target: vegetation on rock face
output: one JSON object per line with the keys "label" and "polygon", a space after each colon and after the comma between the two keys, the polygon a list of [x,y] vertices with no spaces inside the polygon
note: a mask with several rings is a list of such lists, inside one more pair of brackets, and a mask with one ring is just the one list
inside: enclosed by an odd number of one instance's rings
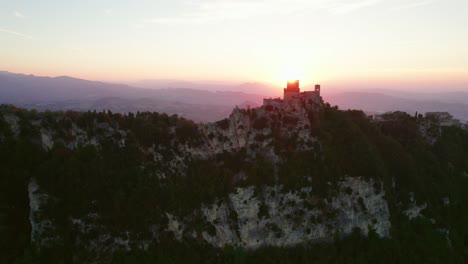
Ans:
{"label": "vegetation on rock face", "polygon": [[[178,146],[202,146],[205,139],[196,124],[183,118],[156,113],[116,114],[109,112],[45,112],[27,111],[8,106],[0,107],[0,206],[1,262],[88,262],[96,259],[120,263],[253,263],[263,262],[284,263],[308,262],[321,263],[398,263],[432,262],[467,263],[468,257],[468,133],[457,127],[441,128],[435,143],[430,143],[420,128],[425,119],[398,112],[386,114],[384,122],[374,123],[361,111],[341,111],[327,104],[320,113],[310,112],[311,127],[309,131],[319,139],[309,151],[299,151],[297,137],[286,137],[274,132],[280,118],[271,120],[258,116],[253,108],[249,113],[254,129],[272,128],[272,135],[256,137],[259,142],[271,138],[281,162],[275,163],[260,151],[244,148],[236,152],[225,152],[202,160],[180,155]],[[319,200],[336,191],[335,183],[345,175],[351,177],[374,178],[378,189],[382,187],[391,210],[392,238],[380,238],[373,232],[363,238],[358,232],[343,239],[336,239],[333,243],[304,245],[291,248],[265,248],[255,251],[245,251],[239,248],[216,249],[185,233],[183,242],[178,242],[165,227],[167,211],[181,216],[193,214],[194,208],[224,199],[238,187],[282,184],[285,192],[312,185]],[[79,246],[70,219],[77,219],[91,213],[99,214],[99,225],[105,226],[108,233],[131,232],[140,240],[149,239],[148,226],[157,224],[159,236],[146,251],[134,247],[130,252],[122,250],[104,256]],[[28,184],[31,178],[37,179],[38,183],[56,202],[44,212],[56,224],[62,240],[47,247],[39,248],[30,241]],[[99,137],[99,144],[82,144],[72,148],[68,146],[77,130],[84,130],[89,138]],[[410,205],[412,197],[416,203],[427,203],[423,216],[410,220],[402,213]],[[41,145],[41,130],[53,130],[56,143],[47,152]],[[167,165],[175,154],[183,158],[184,170]],[[212,232],[212,226],[193,216],[193,224]],[[284,114],[282,121],[296,126],[297,120]],[[227,119],[216,123],[221,129],[227,130],[229,123]],[[269,217],[264,205],[260,205],[259,217]],[[18,131],[13,131],[11,122],[17,122]],[[153,153],[155,149],[162,155],[158,159]],[[116,144],[123,138],[125,145]]]}

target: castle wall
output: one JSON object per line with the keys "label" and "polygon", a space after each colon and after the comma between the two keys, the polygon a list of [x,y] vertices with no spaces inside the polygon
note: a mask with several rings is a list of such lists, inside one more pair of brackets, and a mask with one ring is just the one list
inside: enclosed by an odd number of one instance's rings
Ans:
{"label": "castle wall", "polygon": [[309,103],[311,102],[319,104],[323,101],[322,100],[319,93],[315,91],[310,91],[298,93],[287,91],[285,91],[284,95],[284,99],[277,98],[273,99],[263,99],[263,106],[271,106],[281,108],[282,105],[288,102],[293,103],[305,102]]}
{"label": "castle wall", "polygon": [[290,100],[299,95],[301,93],[294,91],[289,91],[285,89],[284,92],[284,100]]}
{"label": "castle wall", "polygon": [[315,101],[315,99],[320,98],[320,94],[318,92],[314,91],[306,91],[304,92],[293,94],[290,96],[283,98],[286,100],[292,100],[297,99],[304,100],[308,100],[310,99]]}
{"label": "castle wall", "polygon": [[310,91],[300,92],[299,81],[291,81],[287,83],[287,88],[284,89],[284,93],[283,100],[279,99],[280,98],[274,99],[264,99],[263,104],[264,106],[269,105],[273,106],[277,106],[281,105],[284,101],[296,101],[311,102],[318,103],[322,102],[320,94],[320,85],[315,85],[315,91]]}

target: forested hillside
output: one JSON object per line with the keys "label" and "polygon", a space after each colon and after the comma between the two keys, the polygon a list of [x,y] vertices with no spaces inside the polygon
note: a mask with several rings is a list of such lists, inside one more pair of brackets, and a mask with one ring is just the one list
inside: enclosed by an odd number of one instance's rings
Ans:
{"label": "forested hillside", "polygon": [[381,122],[373,122],[361,111],[343,111],[327,105],[309,103],[248,109],[235,109],[229,118],[214,123],[198,124],[175,115],[145,112],[124,115],[110,112],[44,112],[30,111],[4,105],[0,107],[0,222],[1,246],[0,263],[71,263],[96,262],[129,263],[440,263],[468,263],[468,132],[456,127],[440,127],[421,116],[411,116],[402,112],[387,113]]}

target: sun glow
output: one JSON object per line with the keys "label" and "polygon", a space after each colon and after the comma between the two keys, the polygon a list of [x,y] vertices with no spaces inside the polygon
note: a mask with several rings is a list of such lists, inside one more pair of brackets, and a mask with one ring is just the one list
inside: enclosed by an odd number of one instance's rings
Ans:
{"label": "sun glow", "polygon": [[282,78],[282,83],[291,82],[293,82],[297,80],[303,80],[304,78],[305,77],[301,74],[285,74]]}
{"label": "sun glow", "polygon": [[306,76],[306,68],[304,58],[304,54],[298,49],[289,49],[281,53],[282,55],[277,59],[278,71],[279,82],[284,85],[287,82],[292,81],[299,80],[303,81]]}
{"label": "sun glow", "polygon": [[282,71],[281,78],[281,83],[292,82],[298,80],[304,80],[305,75],[303,70],[298,67],[288,67],[288,68]]}

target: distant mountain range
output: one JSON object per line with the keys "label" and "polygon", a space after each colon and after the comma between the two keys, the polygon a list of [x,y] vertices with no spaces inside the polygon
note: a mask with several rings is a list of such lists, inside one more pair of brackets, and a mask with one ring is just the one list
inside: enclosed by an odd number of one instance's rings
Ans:
{"label": "distant mountain range", "polygon": [[279,96],[282,91],[278,89],[276,94],[275,89],[272,85],[256,82],[247,82],[240,84],[226,82],[206,81],[191,81],[169,80],[143,80],[138,82],[126,83],[131,86],[150,89],[165,89],[182,88],[198,90],[213,91],[231,91],[242,92],[250,94],[254,94],[273,95]]}
{"label": "distant mountain range", "polygon": [[[337,105],[342,109],[361,109],[369,113],[382,113],[390,111],[402,111],[410,113],[410,114],[418,112],[423,114],[427,112],[448,112],[463,121],[468,121],[468,92],[459,92],[459,97],[455,97],[452,101],[450,98],[454,93],[450,93],[437,100],[432,97],[428,95],[422,94],[421,97],[398,97],[386,94],[367,91],[368,92],[363,91],[361,92],[346,92],[324,95],[324,100],[329,102],[333,105]],[[459,102],[462,97],[467,98],[464,104]]]}
{"label": "distant mountain range", "polygon": [[262,103],[263,95],[232,91],[214,91],[191,89],[181,87],[158,89],[138,88],[123,84],[115,84],[84,80],[66,76],[56,77],[39,77],[31,75],[15,74],[7,72],[0,72],[0,103],[7,104],[12,104],[23,107],[41,110],[75,110],[79,111],[96,110],[109,110],[117,112],[155,111],[178,115],[198,121],[215,121],[226,117],[236,105],[256,107]]}
{"label": "distant mountain range", "polygon": [[[75,110],[79,111],[96,110],[110,110],[115,112],[156,111],[179,115],[200,122],[206,122],[218,120],[226,117],[236,105],[240,107],[255,107],[261,105],[264,97],[276,97],[283,91],[278,88],[275,94],[275,88],[268,84],[256,83],[237,84],[216,82],[191,82],[172,80],[148,80],[126,84],[118,84],[84,80],[66,76],[56,77],[41,77],[0,71],[0,103],[41,110]],[[468,121],[468,92],[460,91],[437,93],[411,92],[386,89],[344,90],[335,92],[334,88],[325,85],[322,90],[324,100],[343,109],[361,109],[369,113],[380,113],[390,111],[405,111],[412,114],[416,112],[422,113],[432,111],[445,111],[464,121]]]}

